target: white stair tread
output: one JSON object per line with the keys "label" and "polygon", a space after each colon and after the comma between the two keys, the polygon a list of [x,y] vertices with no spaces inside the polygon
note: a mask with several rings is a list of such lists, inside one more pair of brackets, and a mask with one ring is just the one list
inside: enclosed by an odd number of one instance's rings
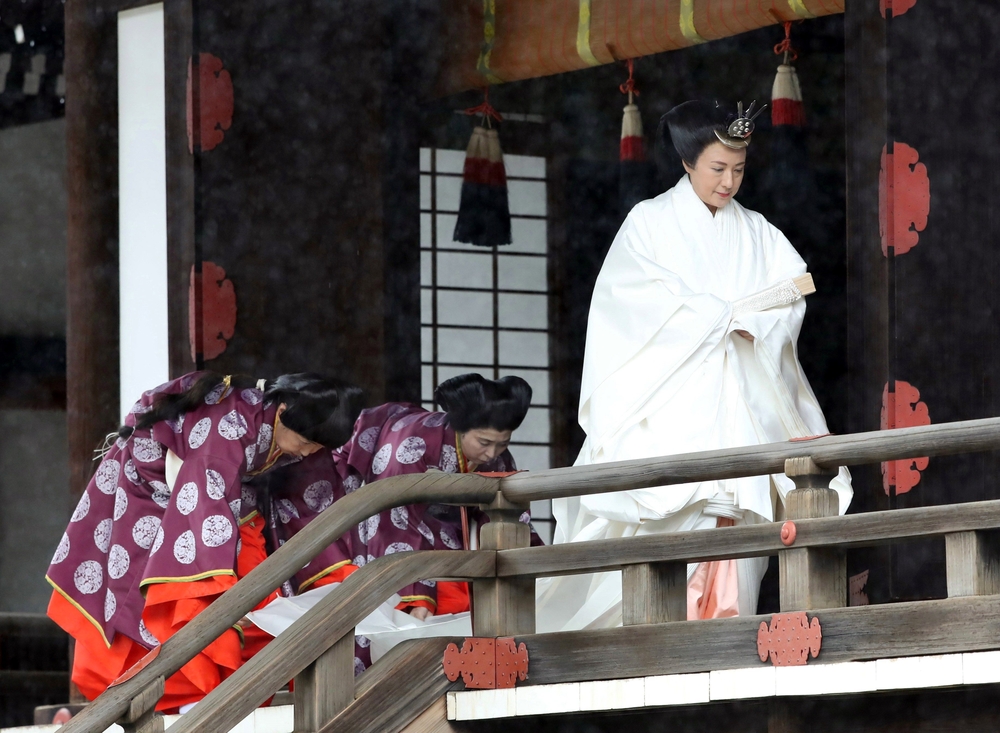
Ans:
{"label": "white stair tread", "polygon": [[842,694],[1000,683],[1000,651],[990,651],[825,664],[813,663],[802,666],[776,667],[763,663],[759,666],[702,673],[643,677],[639,678],[525,686],[502,690],[453,691],[447,694],[447,719],[458,721],[603,710],[630,709],[700,704],[716,701],[770,697]]}
{"label": "white stair tread", "polygon": [[[230,733],[292,733],[294,728],[293,706],[289,705],[264,708],[259,708],[233,728]],[[56,731],[62,726],[56,725],[33,725],[28,726],[0,729],[0,733],[51,733]],[[169,715],[164,718],[165,727],[168,728],[183,716],[177,715]],[[104,733],[122,733],[122,728],[117,725],[112,725]]]}

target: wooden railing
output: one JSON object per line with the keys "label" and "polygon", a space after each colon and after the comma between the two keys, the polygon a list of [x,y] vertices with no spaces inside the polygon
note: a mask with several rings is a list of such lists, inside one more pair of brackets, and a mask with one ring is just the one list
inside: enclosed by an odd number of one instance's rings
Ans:
{"label": "wooden railing", "polygon": [[[532,683],[560,680],[587,672],[595,679],[622,675],[621,665],[578,664],[595,645],[646,644],[661,651],[680,638],[689,646],[665,654],[633,655],[649,662],[631,671],[696,668],[716,661],[709,645],[692,652],[691,639],[719,628],[733,629],[754,623],[753,617],[691,624],[684,621],[684,568],[688,562],[778,554],[781,561],[781,610],[841,609],[835,612],[876,622],[886,616],[881,608],[847,609],[844,548],[926,536],[947,536],[949,596],[997,594],[995,527],[1000,527],[1000,501],[834,518],[837,496],[827,485],[837,466],[1000,449],[1000,418],[980,420],[649,459],[519,474],[501,479],[470,475],[425,474],[397,477],[374,483],[341,499],[164,644],[138,673],[108,690],[63,728],[68,733],[102,730],[119,720],[129,732],[162,730],[162,718],[151,712],[167,678],[322,550],[358,522],[388,508],[417,503],[479,504],[485,507],[492,521],[483,527],[480,550],[473,552],[423,552],[385,557],[360,569],[222,684],[171,728],[178,733],[228,730],[294,675],[297,732],[334,731],[354,699],[353,626],[398,588],[416,580],[446,577],[473,581],[475,633],[480,636],[516,635],[532,641]],[[785,471],[797,484],[786,503],[786,515],[795,521],[798,533],[793,546],[782,545],[779,525],[759,525],[529,549],[528,528],[517,520],[530,501],[716,479],[771,474]],[[622,568],[624,629],[534,635],[534,581],[535,577]],[[945,646],[974,649],[1000,645],[991,635],[979,633],[975,621]],[[926,607],[913,618],[935,617],[935,603],[956,604],[952,600],[894,605]],[[566,670],[553,660],[575,648],[573,669]],[[647,638],[650,624],[670,626],[672,634]]]}

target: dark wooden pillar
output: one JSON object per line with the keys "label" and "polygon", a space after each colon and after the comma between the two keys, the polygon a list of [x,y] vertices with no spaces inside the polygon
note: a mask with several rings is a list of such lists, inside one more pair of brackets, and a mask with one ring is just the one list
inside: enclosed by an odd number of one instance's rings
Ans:
{"label": "dark wooden pillar", "polygon": [[67,0],[65,14],[66,51],[65,72],[67,89],[66,102],[68,214],[67,243],[67,410],[69,445],[70,487],[73,498],[82,492],[94,469],[93,451],[118,424],[119,378],[118,231],[117,181],[118,165],[117,107],[117,13],[88,0]]}

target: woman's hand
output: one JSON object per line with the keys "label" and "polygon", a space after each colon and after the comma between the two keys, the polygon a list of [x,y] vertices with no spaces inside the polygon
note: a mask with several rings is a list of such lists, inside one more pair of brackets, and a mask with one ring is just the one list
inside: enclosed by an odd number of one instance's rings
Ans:
{"label": "woman's hand", "polygon": [[738,329],[734,332],[743,338],[746,339],[752,343],[754,339],[753,335],[744,330]]}
{"label": "woman's hand", "polygon": [[413,616],[417,619],[421,621],[425,621],[431,614],[428,608],[420,606],[415,606],[409,609],[408,613]]}

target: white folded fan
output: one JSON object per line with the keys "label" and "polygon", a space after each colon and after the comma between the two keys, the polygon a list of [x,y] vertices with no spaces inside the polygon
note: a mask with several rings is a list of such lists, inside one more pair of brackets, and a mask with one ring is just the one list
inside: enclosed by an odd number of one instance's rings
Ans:
{"label": "white folded fan", "polygon": [[[356,636],[363,636],[371,642],[370,651],[372,662],[376,661],[397,644],[409,639],[454,636],[468,637],[472,635],[471,618],[468,612],[428,617],[425,622],[394,608],[400,601],[399,595],[394,595],[358,624],[355,630]],[[291,598],[279,597],[259,610],[248,613],[247,617],[257,626],[273,636],[278,636],[340,584],[336,583],[317,588]]]}

